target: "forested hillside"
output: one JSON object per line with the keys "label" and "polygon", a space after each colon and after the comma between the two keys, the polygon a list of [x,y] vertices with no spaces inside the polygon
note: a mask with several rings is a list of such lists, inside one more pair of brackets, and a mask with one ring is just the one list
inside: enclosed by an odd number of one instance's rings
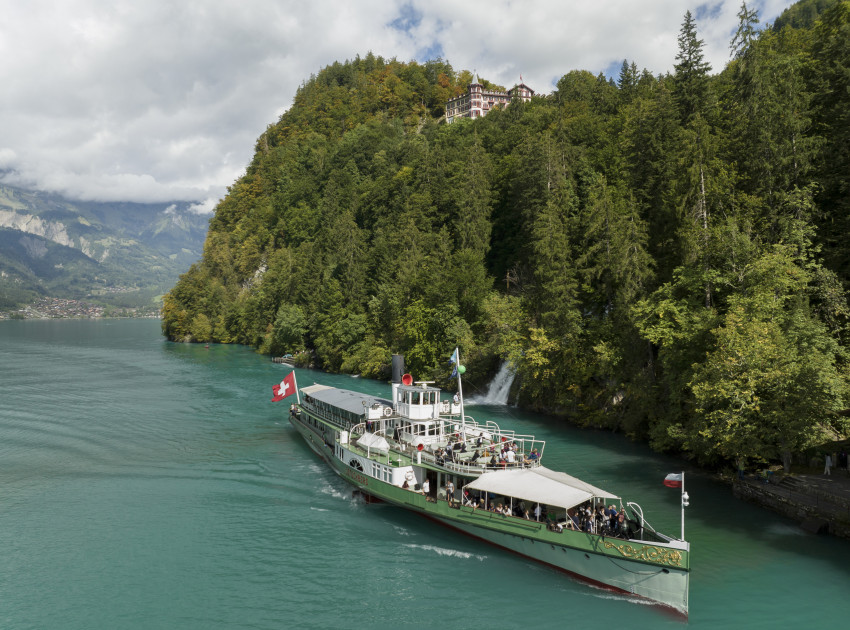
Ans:
{"label": "forested hillside", "polygon": [[254,160],[219,205],[209,228],[203,259],[189,270],[165,299],[162,330],[173,340],[239,342],[276,354],[309,348],[322,368],[384,378],[393,352],[404,353],[411,373],[447,384],[449,354],[459,344],[471,376],[483,383],[503,358],[515,365],[521,404],[567,415],[577,422],[617,429],[715,466],[736,459],[777,460],[835,433],[846,433],[848,312],[850,185],[850,1],[824,11],[809,27],[759,30],[758,15],[743,5],[727,68],[709,68],[693,16],[684,16],[673,74],[657,76],[625,60],[616,82],[577,69],[562,76],[552,94],[446,126],[441,120],[445,100],[464,91],[472,76],[440,60],[417,64],[369,56],[329,66],[300,87],[292,107],[258,139]]}

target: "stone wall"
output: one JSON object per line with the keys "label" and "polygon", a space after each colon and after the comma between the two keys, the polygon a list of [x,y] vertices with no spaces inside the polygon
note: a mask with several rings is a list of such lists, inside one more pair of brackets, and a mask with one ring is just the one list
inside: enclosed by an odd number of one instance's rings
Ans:
{"label": "stone wall", "polygon": [[829,534],[850,539],[850,502],[847,498],[825,493],[815,487],[797,483],[793,489],[772,483],[766,484],[754,479],[746,479],[733,482],[733,493],[738,498],[775,511],[802,524],[807,521],[822,520],[828,524]]}

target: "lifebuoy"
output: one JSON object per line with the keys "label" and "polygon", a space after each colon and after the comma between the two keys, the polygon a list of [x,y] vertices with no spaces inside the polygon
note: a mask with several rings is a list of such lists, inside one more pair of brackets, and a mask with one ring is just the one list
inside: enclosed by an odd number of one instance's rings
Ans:
{"label": "lifebuoy", "polygon": [[388,407],[385,407],[383,411],[383,415],[386,417],[390,417],[391,416],[393,412],[392,408]]}
{"label": "lifebuoy", "polygon": [[411,471],[407,471],[405,475],[405,479],[409,482],[414,480],[415,476],[413,472]]}

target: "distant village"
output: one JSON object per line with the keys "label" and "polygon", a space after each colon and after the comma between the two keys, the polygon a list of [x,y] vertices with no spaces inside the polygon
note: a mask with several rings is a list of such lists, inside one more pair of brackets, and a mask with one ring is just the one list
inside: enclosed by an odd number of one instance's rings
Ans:
{"label": "distant village", "polygon": [[135,308],[121,308],[90,303],[80,300],[44,297],[32,304],[17,310],[7,311],[0,311],[0,319],[51,319],[74,318],[129,317],[146,317],[155,318],[160,316],[158,310],[150,308],[139,309]]}

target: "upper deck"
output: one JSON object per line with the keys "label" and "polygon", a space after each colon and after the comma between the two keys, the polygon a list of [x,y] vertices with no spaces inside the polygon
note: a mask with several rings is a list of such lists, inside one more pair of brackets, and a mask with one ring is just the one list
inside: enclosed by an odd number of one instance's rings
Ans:
{"label": "upper deck", "polygon": [[[527,468],[538,466],[546,443],[534,437],[503,428],[493,421],[479,423],[469,416],[461,416],[459,404],[441,398],[441,389],[424,384],[410,385],[393,384],[393,401],[366,394],[319,385],[314,385],[302,388],[302,409],[334,427],[338,431],[340,440],[360,450],[371,459],[393,462],[420,463],[439,469],[475,477],[488,469]],[[368,437],[362,447],[357,442],[365,436],[377,436],[381,441]]]}

